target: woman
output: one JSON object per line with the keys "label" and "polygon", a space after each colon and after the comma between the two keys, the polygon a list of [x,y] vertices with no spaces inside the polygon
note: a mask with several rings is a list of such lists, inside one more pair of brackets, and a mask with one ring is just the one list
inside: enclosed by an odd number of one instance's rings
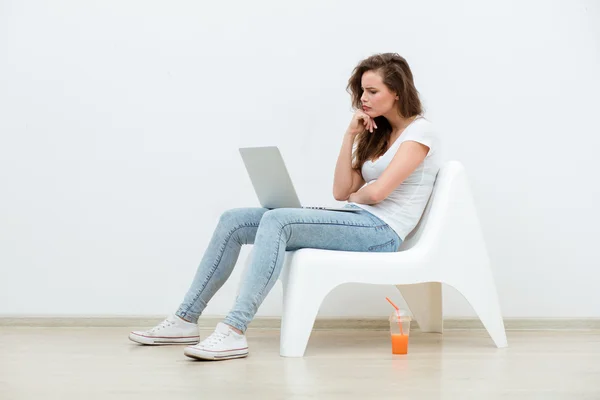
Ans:
{"label": "woman", "polygon": [[[188,292],[176,313],[148,331],[131,331],[130,339],[141,344],[195,344],[184,348],[184,354],[196,359],[219,360],[248,356],[248,346],[244,333],[260,305],[277,280],[283,264],[285,252],[302,248],[315,248],[346,251],[396,252],[406,236],[418,223],[431,193],[439,167],[438,142],[431,124],[422,115],[422,108],[410,68],[404,58],[395,53],[375,54],[361,62],[354,70],[347,87],[356,110],[345,134],[335,169],[333,193],[336,200],[349,202],[345,207],[361,208],[359,213],[349,213],[323,210],[286,208],[269,210],[265,208],[239,208],[225,211],[222,215]],[[200,343],[197,321],[208,302],[231,274],[243,244],[254,244],[253,257],[233,308],[212,334]]]}

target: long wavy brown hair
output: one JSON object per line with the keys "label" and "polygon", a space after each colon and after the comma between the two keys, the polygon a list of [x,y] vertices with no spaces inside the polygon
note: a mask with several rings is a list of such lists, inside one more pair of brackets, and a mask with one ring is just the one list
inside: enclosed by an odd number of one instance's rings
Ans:
{"label": "long wavy brown hair", "polygon": [[[404,118],[423,115],[423,110],[418,91],[415,87],[411,70],[405,58],[396,53],[383,53],[373,55],[361,61],[354,69],[347,86],[347,90],[351,95],[353,109],[362,109],[361,97],[363,93],[361,81],[363,74],[368,71],[373,71],[378,73],[389,90],[397,93],[399,99],[396,103],[399,115]],[[392,132],[392,127],[386,118],[382,116],[374,117],[377,128],[370,132],[365,129],[355,137],[355,149],[352,156],[353,160],[352,168],[359,171],[365,161],[382,156],[389,146]]]}

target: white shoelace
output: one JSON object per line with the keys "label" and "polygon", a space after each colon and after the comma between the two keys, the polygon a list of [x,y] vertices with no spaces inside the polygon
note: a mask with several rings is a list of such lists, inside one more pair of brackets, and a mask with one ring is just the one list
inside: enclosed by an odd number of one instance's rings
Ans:
{"label": "white shoelace", "polygon": [[168,319],[163,320],[161,323],[150,330],[149,332],[155,332],[162,329],[170,326],[175,324],[175,322]]}
{"label": "white shoelace", "polygon": [[228,334],[220,333],[222,332],[217,332],[215,331],[208,337],[202,342],[202,345],[208,347],[219,344],[220,343],[225,339],[227,338]]}

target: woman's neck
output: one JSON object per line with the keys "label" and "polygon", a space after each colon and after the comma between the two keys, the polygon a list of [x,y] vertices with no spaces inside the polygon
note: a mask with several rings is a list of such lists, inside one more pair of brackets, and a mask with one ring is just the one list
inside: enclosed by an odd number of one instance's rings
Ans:
{"label": "woman's neck", "polygon": [[417,116],[406,118],[401,117],[394,109],[390,115],[384,115],[390,124],[392,129],[391,137],[394,138],[398,137],[407,126],[413,121],[417,118]]}

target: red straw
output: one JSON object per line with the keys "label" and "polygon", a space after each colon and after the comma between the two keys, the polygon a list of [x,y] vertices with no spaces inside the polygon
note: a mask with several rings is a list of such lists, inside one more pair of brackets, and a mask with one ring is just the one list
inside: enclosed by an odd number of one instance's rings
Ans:
{"label": "red straw", "polygon": [[399,310],[399,309],[387,296],[386,299],[398,312]]}

